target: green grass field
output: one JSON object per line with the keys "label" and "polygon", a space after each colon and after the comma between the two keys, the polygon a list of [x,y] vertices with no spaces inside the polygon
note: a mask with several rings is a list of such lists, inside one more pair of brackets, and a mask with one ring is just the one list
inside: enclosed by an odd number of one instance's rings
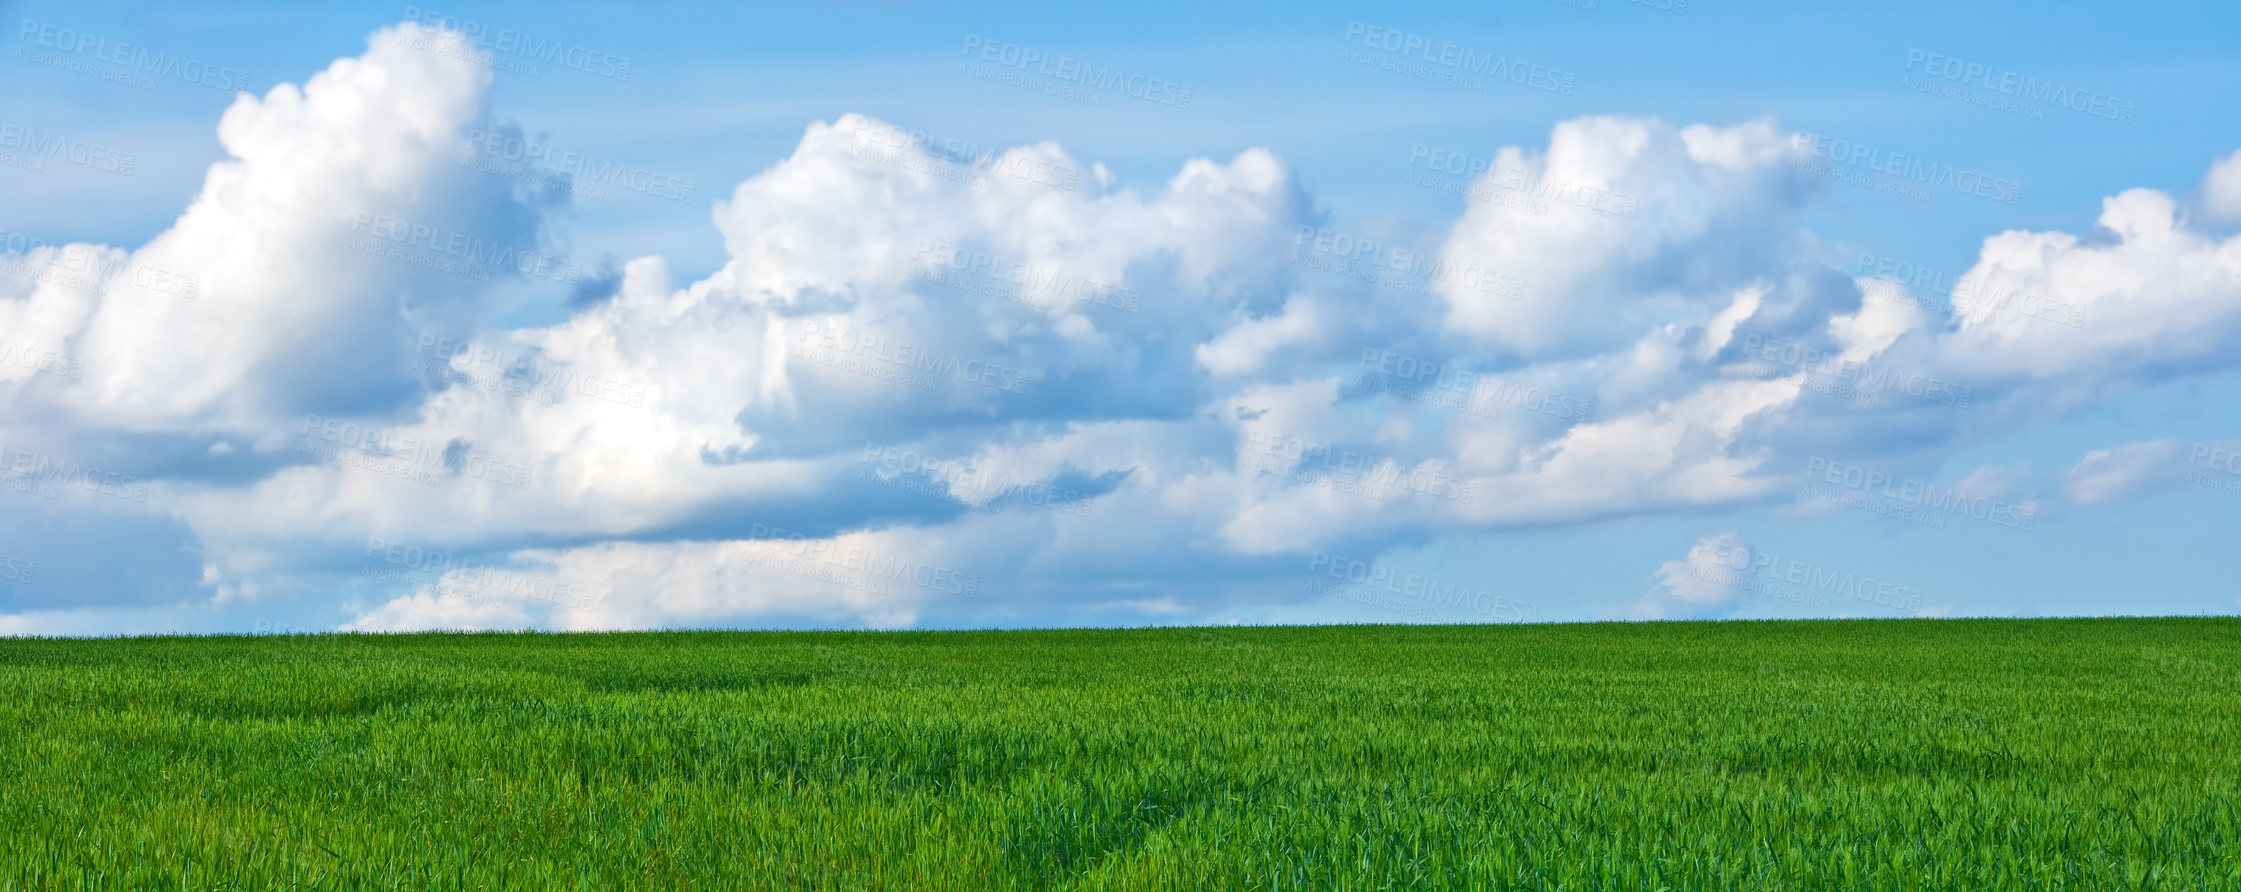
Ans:
{"label": "green grass field", "polygon": [[11,889],[1380,889],[2241,889],[2241,620],[2170,619],[1716,623],[928,633],[699,633],[0,640],[0,884]]}

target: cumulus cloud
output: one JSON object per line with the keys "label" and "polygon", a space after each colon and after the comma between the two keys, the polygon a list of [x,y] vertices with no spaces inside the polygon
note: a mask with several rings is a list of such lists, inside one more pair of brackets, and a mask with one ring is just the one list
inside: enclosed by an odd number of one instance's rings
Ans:
{"label": "cumulus cloud", "polygon": [[2211,219],[2224,222],[2241,222],[2241,149],[2213,163],[2201,187],[2201,207]]}
{"label": "cumulus cloud", "polygon": [[[405,26],[378,32],[364,56],[340,60],[299,87],[282,83],[261,98],[240,94],[218,123],[219,142],[230,158],[211,166],[200,192],[169,229],[134,250],[79,244],[38,247],[20,260],[21,275],[0,278],[0,331],[75,359],[79,374],[56,375],[0,365],[0,383],[13,383],[17,405],[54,405],[94,426],[135,430],[269,432],[275,420],[301,413],[372,412],[408,405],[418,394],[409,356],[418,333],[433,332],[460,338],[487,321],[489,289],[479,281],[516,275],[519,254],[539,257],[540,209],[556,201],[463,166],[469,129],[490,126],[487,93],[492,73],[474,62],[463,38]],[[416,49],[414,41],[434,41],[435,51]]]}
{"label": "cumulus cloud", "polygon": [[2061,489],[2070,501],[2079,505],[2103,504],[2134,498],[2183,482],[2185,475],[2184,445],[2175,440],[2162,439],[2127,444],[2112,448],[2089,451],[2062,476]]}
{"label": "cumulus cloud", "polygon": [[1500,201],[1475,201],[1455,224],[1444,251],[1448,261],[1517,276],[1527,282],[1522,300],[1469,288],[1460,280],[1442,284],[1454,328],[1509,350],[1532,356],[1618,346],[1639,332],[1675,318],[1692,319],[1724,305],[1733,290],[1782,271],[1797,255],[1795,218],[1804,188],[1785,161],[1786,137],[1770,120],[1726,128],[1698,125],[1678,129],[1656,120],[1595,116],[1558,123],[1544,151],[1509,146],[1496,153],[1478,183],[1483,194],[1546,194],[1570,197],[1533,215]]}
{"label": "cumulus cloud", "polygon": [[1708,617],[1731,605],[1738,598],[1745,580],[1744,571],[1733,568],[1731,561],[1749,566],[1750,549],[1736,532],[1720,532],[1698,540],[1683,558],[1662,563],[1653,574],[1657,586],[1630,607],[1628,617],[1638,619],[1697,618]]}
{"label": "cumulus cloud", "polygon": [[2097,233],[2084,237],[2067,233],[2011,231],[1985,239],[1978,263],[1955,284],[1957,328],[1942,340],[1940,353],[1956,374],[1990,382],[2020,385],[2073,401],[2105,385],[2229,367],[2235,355],[2232,348],[2241,333],[2241,237],[2222,238],[2190,226],[2176,198],[2155,189],[2132,189],[2104,200]]}
{"label": "cumulus cloud", "polygon": [[414,593],[391,600],[353,620],[352,630],[385,631],[455,628],[518,628],[528,625],[531,612],[540,613],[543,626],[560,629],[637,629],[708,624],[742,616],[791,616],[812,623],[894,628],[908,625],[916,616],[919,602],[936,599],[970,600],[980,595],[978,575],[922,556],[924,535],[906,531],[858,532],[827,538],[791,536],[736,542],[612,543],[561,551],[527,551],[513,555],[513,566],[456,569]]}
{"label": "cumulus cloud", "polygon": [[[2225,367],[2241,330],[2241,246],[2200,228],[2169,193],[2138,189],[2107,199],[2095,234],[2001,232],[1957,285],[1956,315],[1937,318],[1897,283],[1832,271],[1800,221],[1815,192],[1789,165],[1790,138],[1771,120],[1717,127],[1605,116],[1557,123],[1544,146],[1495,149],[1472,194],[1564,197],[1534,212],[1518,201],[1473,200],[1426,254],[1341,232],[1272,148],[1182,162],[1164,182],[1132,184],[1050,142],[962,162],[926,152],[892,124],[853,114],[809,124],[791,154],[742,182],[712,209],[728,258],[712,275],[682,283],[660,255],[570,280],[547,219],[561,199],[461,165],[471,131],[496,128],[486,68],[410,42],[456,38],[392,28],[304,84],[237,100],[219,126],[228,153],[175,226],[142,248],[46,247],[14,259],[36,274],[0,279],[0,328],[67,361],[0,364],[8,437],[33,437],[38,455],[114,454],[151,486],[146,500],[98,506],[164,520],[151,534],[191,539],[192,589],[216,610],[326,597],[351,628],[622,628],[751,623],[865,626],[1159,620],[1304,597],[1267,581],[1318,547],[1365,554],[1468,534],[1781,501],[1811,458],[1934,467],[1956,446],[2089,404],[2128,385]],[[1663,565],[1634,616],[1704,615],[1734,600],[1715,563],[1744,544],[1728,532]],[[369,558],[378,540],[477,555],[484,566],[354,588],[349,608],[320,594]],[[556,274],[578,299],[557,324],[494,329],[488,319],[507,280]],[[2103,502],[2139,486],[2154,451],[2141,444],[2089,455],[2062,482],[2072,502]],[[2023,469],[1993,466],[1968,475],[1955,489],[2029,504]],[[46,272],[88,262],[115,270],[91,286]],[[142,267],[175,271],[196,284],[192,296],[165,291]],[[2229,193],[2228,158],[2201,188],[2205,209]]]}

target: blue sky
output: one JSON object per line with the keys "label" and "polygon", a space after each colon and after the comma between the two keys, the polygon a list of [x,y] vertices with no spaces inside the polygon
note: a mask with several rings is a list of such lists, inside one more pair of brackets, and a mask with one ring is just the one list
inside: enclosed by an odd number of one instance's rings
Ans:
{"label": "blue sky", "polygon": [[[544,5],[0,4],[9,34],[0,117],[1,348],[0,425],[0,632],[40,634],[295,628],[1026,625],[2235,612],[2241,574],[2217,535],[2241,504],[2228,469],[2241,347],[2239,8],[2208,3],[1899,5],[1517,0],[1496,5],[1058,8],[1035,4]],[[1044,304],[984,271],[1012,266],[1142,305]],[[460,273],[444,237],[535,258]],[[1120,77],[1110,90],[1048,76],[1060,58]],[[1533,410],[1526,393],[1579,397],[1578,418]],[[1516,84],[1442,59],[1499,59]],[[1897,488],[1845,485],[1843,468],[1888,476]],[[1947,292],[1992,300],[1947,319]],[[73,278],[95,256],[106,281]]]}

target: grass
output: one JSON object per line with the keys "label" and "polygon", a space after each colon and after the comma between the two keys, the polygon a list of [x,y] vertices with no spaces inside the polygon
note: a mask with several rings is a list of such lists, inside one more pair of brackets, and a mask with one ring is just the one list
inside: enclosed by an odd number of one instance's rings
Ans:
{"label": "grass", "polygon": [[17,889],[1676,889],[2238,889],[2241,875],[2241,620],[2116,620],[1793,622],[1013,632],[320,636],[0,641],[0,888]]}

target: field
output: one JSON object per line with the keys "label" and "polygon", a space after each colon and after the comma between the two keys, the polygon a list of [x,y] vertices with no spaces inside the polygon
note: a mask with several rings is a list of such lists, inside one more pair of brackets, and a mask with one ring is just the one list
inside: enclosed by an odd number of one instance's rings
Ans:
{"label": "field", "polygon": [[1475,627],[1379,626],[1015,632],[309,636],[0,641],[0,889],[1503,889],[2241,889],[2241,620],[2163,619],[1612,624]]}

